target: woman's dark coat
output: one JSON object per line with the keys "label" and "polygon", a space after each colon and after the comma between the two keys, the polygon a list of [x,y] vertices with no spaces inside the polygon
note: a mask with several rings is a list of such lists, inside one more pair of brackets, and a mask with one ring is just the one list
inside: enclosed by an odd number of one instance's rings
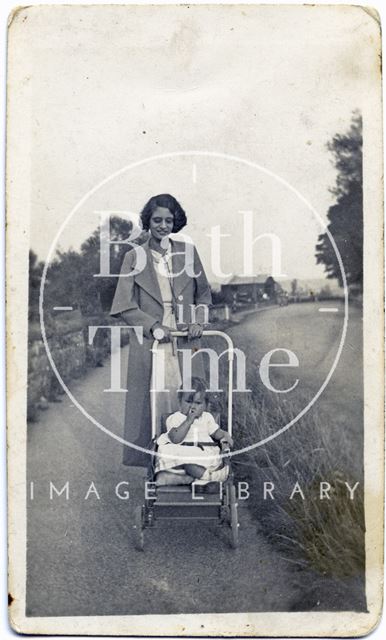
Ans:
{"label": "woman's dark coat", "polygon": [[[148,242],[127,252],[124,257],[110,313],[114,317],[124,312],[125,324],[143,328],[143,344],[140,344],[132,330],[130,336],[124,434],[125,440],[148,449],[151,439],[150,389],[151,371],[151,348],[153,341],[151,328],[158,320],[162,325],[163,315],[163,307],[161,295],[150,249]],[[178,274],[173,279],[173,295],[176,318],[187,324],[193,321],[191,305],[211,305],[210,287],[197,252],[194,247],[172,240],[172,256],[173,273]],[[150,456],[125,444],[123,460],[125,465],[146,466],[149,462]],[[201,354],[197,354],[192,361],[193,375],[203,376],[204,369]],[[198,340],[179,339],[178,347],[196,349],[200,346]],[[204,308],[197,309],[195,322],[205,323]]]}

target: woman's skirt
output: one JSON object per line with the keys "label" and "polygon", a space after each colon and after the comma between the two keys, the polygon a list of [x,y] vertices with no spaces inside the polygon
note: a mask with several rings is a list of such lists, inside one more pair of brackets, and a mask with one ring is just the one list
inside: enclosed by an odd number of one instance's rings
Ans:
{"label": "woman's skirt", "polygon": [[[177,351],[177,342],[175,338],[173,341],[168,343],[159,343],[152,355],[152,370],[150,391],[152,412],[155,410],[157,422],[157,436],[162,432],[163,423],[162,419],[174,412],[178,409],[178,390],[182,384],[182,380]],[[163,324],[172,329],[176,329],[176,323],[172,308],[172,305],[164,302],[164,311]]]}

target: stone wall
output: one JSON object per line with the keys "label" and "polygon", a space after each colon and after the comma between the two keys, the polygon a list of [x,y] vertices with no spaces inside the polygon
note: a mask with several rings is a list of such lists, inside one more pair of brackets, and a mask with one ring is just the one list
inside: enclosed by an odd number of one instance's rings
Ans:
{"label": "stone wall", "polygon": [[[49,317],[45,325],[47,342],[54,362],[60,375],[65,383],[85,375],[88,369],[97,366],[102,366],[103,362],[110,354],[110,336],[108,330],[98,329],[92,344],[88,345],[88,327],[92,325],[99,325],[121,324],[112,318],[101,315],[83,317],[78,311],[73,311],[71,314]],[[38,420],[39,411],[47,408],[49,402],[58,402],[64,391],[51,366],[42,337],[40,323],[32,322],[29,327],[27,419],[31,421]],[[128,332],[122,332],[122,346],[128,343]]]}
{"label": "stone wall", "polygon": [[[57,313],[55,316],[48,316],[45,320],[46,337],[52,357],[57,369],[65,384],[85,375],[88,369],[103,365],[104,360],[109,357],[111,348],[109,330],[99,329],[96,333],[92,345],[88,345],[88,327],[123,323],[103,314],[92,316],[82,316],[79,311]],[[29,324],[27,417],[30,422],[38,419],[40,411],[48,408],[50,402],[58,402],[64,391],[51,366],[42,337],[40,323],[36,321]],[[221,328],[229,322],[229,308],[225,305],[214,305],[210,311],[210,320],[216,328]],[[129,332],[122,331],[121,341],[122,347],[129,342]]]}

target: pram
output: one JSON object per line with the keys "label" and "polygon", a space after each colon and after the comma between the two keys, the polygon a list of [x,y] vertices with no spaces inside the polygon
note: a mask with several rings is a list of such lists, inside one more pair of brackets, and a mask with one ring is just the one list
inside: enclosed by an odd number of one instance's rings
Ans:
{"label": "pram", "polygon": [[[147,475],[147,488],[151,486],[143,505],[137,506],[135,510],[134,525],[134,540],[136,549],[144,551],[144,530],[164,520],[207,520],[216,521],[220,525],[228,528],[230,532],[229,541],[232,548],[237,548],[239,539],[238,506],[231,461],[229,445],[222,445],[221,450],[225,464],[229,465],[229,473],[227,479],[222,483],[215,483],[215,493],[202,493],[197,497],[195,483],[183,484],[183,477],[178,481],[182,484],[176,484],[176,475],[172,484],[157,485],[156,470],[156,456],[152,456]],[[227,344],[228,366],[227,365],[228,378],[227,423],[225,427],[221,424],[221,428],[227,430],[232,436],[232,411],[234,347],[231,338],[223,332],[214,330],[203,331],[203,336],[208,338],[219,337],[225,340]],[[165,428],[165,416],[157,416],[155,393],[151,393],[152,444],[153,450],[157,451],[157,438]],[[153,362],[157,352],[158,342],[154,340],[152,351]],[[173,337],[181,337],[186,336],[187,332],[173,331]]]}

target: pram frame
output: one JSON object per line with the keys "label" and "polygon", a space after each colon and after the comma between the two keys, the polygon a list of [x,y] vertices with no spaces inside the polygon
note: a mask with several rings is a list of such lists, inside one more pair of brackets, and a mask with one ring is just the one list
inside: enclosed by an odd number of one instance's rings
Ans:
{"label": "pram frame", "polygon": [[[188,485],[163,485],[154,487],[156,497],[146,498],[144,504],[136,507],[134,514],[134,543],[137,550],[144,551],[144,529],[155,526],[158,520],[213,520],[230,528],[230,544],[233,549],[237,548],[239,540],[238,506],[230,458],[230,450],[228,446],[222,449],[225,464],[229,465],[229,472],[227,480],[219,486],[218,494],[203,493],[198,500],[192,491],[192,486],[194,482]],[[216,330],[203,330],[203,337],[220,337],[227,343],[228,377],[227,428],[228,433],[232,436],[233,403],[233,374],[234,348],[232,340],[226,333]],[[152,443],[156,448],[157,430],[156,393],[154,390],[151,394],[151,421]],[[155,456],[152,456],[147,475],[147,482],[155,484]],[[172,331],[172,338],[187,337],[187,331]],[[152,347],[152,359],[156,356],[159,340],[154,340]]]}
{"label": "pram frame", "polygon": [[[227,415],[227,428],[229,435],[232,435],[232,426],[233,408],[232,404],[233,394],[233,374],[234,348],[232,339],[224,332],[216,330],[204,330],[202,336],[205,337],[219,337],[225,340],[228,346],[228,392]],[[157,436],[157,426],[156,422],[157,418],[156,411],[156,392],[151,389],[151,424],[152,440]],[[187,337],[187,331],[172,331],[171,334],[173,338],[183,337]],[[159,342],[158,340],[154,340],[151,351],[153,359],[157,352]]]}

